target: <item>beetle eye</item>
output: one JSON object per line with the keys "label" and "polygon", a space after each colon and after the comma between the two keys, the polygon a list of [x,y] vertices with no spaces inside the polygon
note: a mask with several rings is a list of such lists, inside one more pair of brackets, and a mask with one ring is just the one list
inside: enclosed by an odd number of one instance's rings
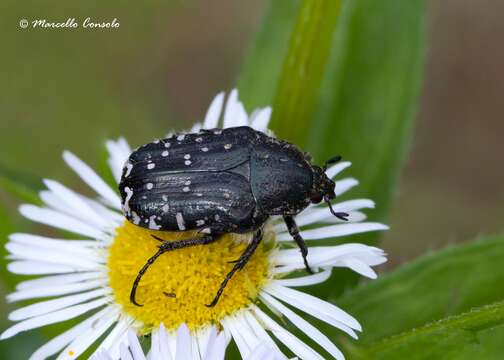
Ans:
{"label": "beetle eye", "polygon": [[324,198],[320,195],[315,196],[311,197],[311,199],[310,199],[312,203],[316,204],[320,203],[323,199]]}

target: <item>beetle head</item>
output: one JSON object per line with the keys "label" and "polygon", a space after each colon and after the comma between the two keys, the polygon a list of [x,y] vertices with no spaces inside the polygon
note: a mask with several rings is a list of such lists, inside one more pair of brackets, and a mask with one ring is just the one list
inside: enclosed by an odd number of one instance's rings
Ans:
{"label": "beetle head", "polygon": [[341,156],[337,155],[329,159],[322,167],[318,166],[313,166],[313,171],[314,177],[312,194],[310,198],[311,202],[316,204],[324,200],[328,206],[332,214],[336,217],[342,220],[347,221],[348,214],[343,212],[337,212],[332,208],[331,201],[333,199],[336,197],[335,192],[335,182],[329,178],[325,172],[328,166],[332,164],[336,163],[341,160]]}
{"label": "beetle head", "polygon": [[316,204],[321,202],[323,200],[330,200],[335,198],[335,182],[328,177],[325,173],[325,167],[313,166],[313,184],[312,193],[310,198],[311,202]]}

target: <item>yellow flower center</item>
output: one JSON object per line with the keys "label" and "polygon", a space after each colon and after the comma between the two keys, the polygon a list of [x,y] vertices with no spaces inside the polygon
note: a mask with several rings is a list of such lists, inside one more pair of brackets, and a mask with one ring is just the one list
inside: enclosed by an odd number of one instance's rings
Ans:
{"label": "yellow flower center", "polygon": [[272,232],[266,232],[262,242],[244,268],[236,273],[228,283],[216,307],[209,308],[204,305],[211,303],[223,280],[233,266],[231,262],[238,259],[245,249],[252,235],[225,234],[212,244],[193,246],[164,253],[151,265],[141,280],[136,293],[136,299],[143,307],[136,306],[130,302],[130,291],[138,272],[151,256],[155,254],[160,243],[150,235],[154,235],[167,241],[174,241],[201,236],[194,232],[168,232],[152,231],[126,222],[116,230],[117,235],[109,251],[108,263],[110,284],[116,300],[130,316],[144,323],[145,331],[158,326],[162,321],[167,328],[175,329],[184,322],[192,329],[211,324],[216,324],[225,316],[247,306],[254,301],[261,286],[268,279],[269,265],[268,256],[274,236]]}

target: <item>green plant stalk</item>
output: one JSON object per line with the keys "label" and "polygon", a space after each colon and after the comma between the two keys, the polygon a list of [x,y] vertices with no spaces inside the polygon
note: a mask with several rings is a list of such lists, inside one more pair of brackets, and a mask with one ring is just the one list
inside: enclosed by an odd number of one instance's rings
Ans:
{"label": "green plant stalk", "polygon": [[289,48],[281,73],[273,104],[273,110],[271,126],[281,137],[291,141],[303,147],[307,140],[306,135],[309,131],[311,124],[309,120],[314,111],[320,91],[321,82],[330,52],[333,36],[341,9],[342,1],[338,0],[323,0],[317,1],[305,0],[302,5],[289,43]]}

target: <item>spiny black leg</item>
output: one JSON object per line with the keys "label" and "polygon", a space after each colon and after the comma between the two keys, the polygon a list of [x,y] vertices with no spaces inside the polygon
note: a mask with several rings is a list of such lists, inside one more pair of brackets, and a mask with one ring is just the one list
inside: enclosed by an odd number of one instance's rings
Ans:
{"label": "spiny black leg", "polygon": [[137,306],[144,306],[136,302],[135,298],[138,285],[141,279],[147,270],[155,261],[160,255],[168,251],[175,250],[191,246],[200,245],[204,245],[209,244],[217,240],[220,234],[213,234],[209,235],[206,235],[200,238],[196,238],[176,241],[166,241],[154,235],[151,236],[162,243],[159,247],[159,249],[152,257],[148,259],[144,266],[140,269],[134,282],[131,289],[130,296],[130,302]]}
{"label": "spiny black leg", "polygon": [[290,234],[294,239],[300,249],[306,269],[311,275],[313,272],[308,263],[307,258],[308,253],[308,249],[304,240],[299,233],[298,227],[293,217],[289,215],[284,215],[284,220]]}
{"label": "spiny black leg", "polygon": [[236,272],[244,268],[244,267],[250,259],[253,254],[261,241],[263,236],[263,232],[262,229],[258,229],[254,235],[253,238],[247,247],[233,267],[231,271],[227,274],[221,285],[214,298],[210,304],[206,304],[207,307],[213,307],[216,305],[226,286],[229,281]]}

